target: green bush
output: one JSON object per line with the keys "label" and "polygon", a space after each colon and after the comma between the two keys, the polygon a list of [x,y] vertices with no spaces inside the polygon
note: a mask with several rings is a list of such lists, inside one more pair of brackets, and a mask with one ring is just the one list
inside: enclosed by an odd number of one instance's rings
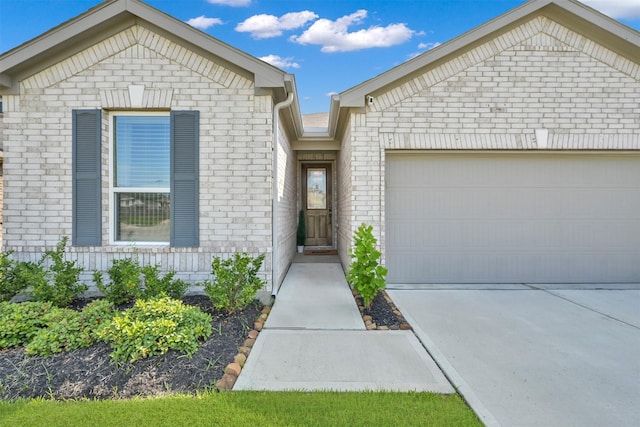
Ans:
{"label": "green bush", "polygon": [[0,254],[0,301],[9,301],[14,297],[27,288],[28,284],[27,282],[16,280],[16,270],[18,262],[10,258],[13,252],[14,251],[9,251]]}
{"label": "green bush", "polygon": [[46,326],[38,330],[31,340],[26,346],[25,350],[27,354],[34,354],[46,356],[65,351],[88,347],[96,343],[99,339],[99,332],[110,320],[114,316],[113,306],[108,300],[96,300],[89,304],[81,312],[69,309],[57,308],[42,316]]}
{"label": "green bush", "polygon": [[110,278],[110,282],[105,284],[102,279],[102,272],[94,271],[93,276],[94,281],[97,287],[105,296],[110,301],[115,305],[119,305],[133,300],[143,295],[140,284],[142,270],[137,259],[129,258],[124,259],[115,259],[107,272]]}
{"label": "green bush", "polygon": [[257,274],[260,269],[266,255],[262,254],[254,258],[245,253],[235,253],[233,257],[223,261],[219,257],[215,257],[212,262],[212,273],[214,276],[214,281],[204,281],[204,287],[205,293],[209,296],[215,308],[230,313],[242,310],[254,300],[258,290],[265,286],[265,281],[258,278]]}
{"label": "green bush", "polygon": [[199,347],[198,339],[207,339],[211,334],[211,316],[202,312],[199,308],[185,306],[181,301],[166,297],[148,300],[137,300],[133,307],[120,313],[116,313],[112,320],[99,331],[99,337],[111,345],[112,351],[111,356],[117,362],[133,361],[158,354],[164,354],[171,348],[192,355]]}
{"label": "green bush", "polygon": [[113,260],[112,265],[107,272],[110,278],[109,283],[105,284],[102,278],[102,272],[94,271],[94,281],[97,287],[105,296],[108,300],[118,305],[140,298],[148,299],[163,296],[167,296],[178,299],[184,295],[189,285],[180,279],[174,279],[176,273],[173,270],[161,277],[160,268],[158,264],[151,266],[141,266],[137,258],[127,258],[119,260]]}
{"label": "green bush", "polygon": [[376,248],[377,241],[372,233],[373,227],[365,224],[361,224],[354,234],[354,243],[353,247],[350,251],[350,256],[353,260],[349,267],[349,271],[347,275],[347,279],[362,298],[365,306],[369,307],[380,290],[385,289],[385,277],[387,273],[387,269],[378,263],[381,254]]}
{"label": "green bush", "polygon": [[[79,277],[84,268],[76,266],[76,261],[64,261],[65,248],[69,238],[65,235],[58,243],[55,250],[47,250],[39,263],[24,263],[25,268],[24,272],[31,287],[34,298],[38,301],[47,301],[51,302],[58,307],[66,307],[77,297],[87,290],[87,286],[80,283]],[[44,267],[48,260],[50,265],[48,269]]]}
{"label": "green bush", "polygon": [[53,310],[53,305],[49,302],[30,302],[18,303],[0,302],[0,349],[20,346],[30,342],[40,329],[46,325],[45,315]]}
{"label": "green bush", "polygon": [[179,279],[174,279],[175,271],[170,271],[164,276],[160,277],[160,265],[155,265],[153,266],[146,266],[142,267],[141,271],[144,278],[144,285],[143,296],[145,299],[154,298],[162,296],[168,296],[172,298],[179,299],[183,296],[187,289],[189,284]]}

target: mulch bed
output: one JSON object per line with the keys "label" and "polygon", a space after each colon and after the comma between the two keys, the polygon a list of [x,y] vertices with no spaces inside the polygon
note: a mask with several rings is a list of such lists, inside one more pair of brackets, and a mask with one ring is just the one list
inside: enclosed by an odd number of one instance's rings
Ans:
{"label": "mulch bed", "polygon": [[[20,398],[78,399],[83,398],[97,399],[157,396],[178,393],[191,394],[217,388],[230,388],[235,380],[236,374],[229,375],[228,365],[237,360],[239,348],[248,354],[247,341],[254,341],[255,328],[260,329],[266,315],[262,314],[262,306],[257,301],[241,312],[233,315],[222,314],[214,310],[208,296],[195,295],[182,298],[185,303],[199,308],[212,316],[213,335],[202,344],[199,350],[191,357],[175,351],[116,367],[111,359],[109,346],[102,343],[83,349],[60,353],[51,357],[31,356],[26,355],[23,348],[0,350],[0,399],[9,400]],[[387,330],[410,329],[404,318],[384,291],[378,294],[370,307],[364,308],[362,298],[354,291],[354,295],[368,330]],[[71,308],[82,309],[90,300],[77,300]],[[218,382],[222,378],[231,380],[226,387]]]}
{"label": "mulch bed", "polygon": [[370,307],[364,307],[362,296],[358,295],[357,291],[353,290],[353,294],[366,326],[370,330],[410,330],[411,328],[393,302],[384,290],[378,293],[374,299]]}
{"label": "mulch bed", "polygon": [[[182,298],[186,304],[197,306],[212,316],[213,334],[191,358],[179,352],[172,351],[118,367],[111,361],[109,345],[100,343],[84,349],[60,353],[51,357],[27,356],[22,347],[0,351],[0,399],[32,398],[37,397],[60,399],[95,398],[128,398],[136,396],[155,396],[174,393],[194,394],[198,391],[214,389],[216,381],[223,376],[225,368],[235,357],[261,312],[261,305],[256,302],[241,312],[233,315],[224,315],[214,310],[208,296],[190,296]],[[88,301],[78,301],[73,305],[80,309]]]}

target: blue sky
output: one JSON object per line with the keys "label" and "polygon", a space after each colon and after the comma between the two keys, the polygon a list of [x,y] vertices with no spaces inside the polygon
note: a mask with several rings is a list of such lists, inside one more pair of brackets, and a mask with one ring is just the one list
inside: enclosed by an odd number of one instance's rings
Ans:
{"label": "blue sky", "polygon": [[[343,91],[377,75],[431,48],[447,41],[522,4],[523,0],[294,0],[146,0],[147,3],[239,49],[273,64],[295,75],[303,114],[328,111],[330,94]],[[98,4],[101,0],[0,0],[0,52],[5,52],[80,14]],[[587,4],[640,31],[640,0],[582,0]]]}

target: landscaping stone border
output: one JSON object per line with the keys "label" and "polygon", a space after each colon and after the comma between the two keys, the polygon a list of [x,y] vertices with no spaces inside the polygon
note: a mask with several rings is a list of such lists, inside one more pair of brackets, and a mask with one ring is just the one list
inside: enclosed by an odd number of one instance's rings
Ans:
{"label": "landscaping stone border", "polygon": [[[385,325],[379,325],[380,321],[375,318],[377,317],[375,299],[374,303],[370,309],[365,309],[362,298],[355,289],[352,289],[352,293],[358,306],[367,330],[412,330],[410,325],[385,291],[383,290],[379,293],[390,308],[395,318],[391,324]],[[368,312],[371,314],[366,314]]]}
{"label": "landscaping stone border", "polygon": [[234,385],[244,366],[253,346],[262,330],[271,310],[271,306],[265,306],[261,311],[261,313],[255,321],[253,329],[249,331],[243,345],[238,348],[238,352],[234,358],[233,362],[229,363],[225,368],[223,376],[216,383],[216,389],[219,391],[228,390],[232,390]]}

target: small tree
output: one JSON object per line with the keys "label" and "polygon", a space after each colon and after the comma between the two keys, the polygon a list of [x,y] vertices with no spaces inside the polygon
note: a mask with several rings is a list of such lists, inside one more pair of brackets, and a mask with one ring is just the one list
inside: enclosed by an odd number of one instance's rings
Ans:
{"label": "small tree", "polygon": [[353,261],[350,265],[347,279],[362,298],[365,306],[369,307],[380,290],[385,289],[385,277],[387,273],[387,269],[378,263],[381,254],[376,248],[377,241],[372,233],[373,227],[363,223],[354,233],[354,244],[350,251],[350,256]]}
{"label": "small tree", "polygon": [[297,245],[300,246],[304,246],[306,238],[306,228],[304,212],[305,211],[301,210],[300,209],[299,214],[297,233]]}

